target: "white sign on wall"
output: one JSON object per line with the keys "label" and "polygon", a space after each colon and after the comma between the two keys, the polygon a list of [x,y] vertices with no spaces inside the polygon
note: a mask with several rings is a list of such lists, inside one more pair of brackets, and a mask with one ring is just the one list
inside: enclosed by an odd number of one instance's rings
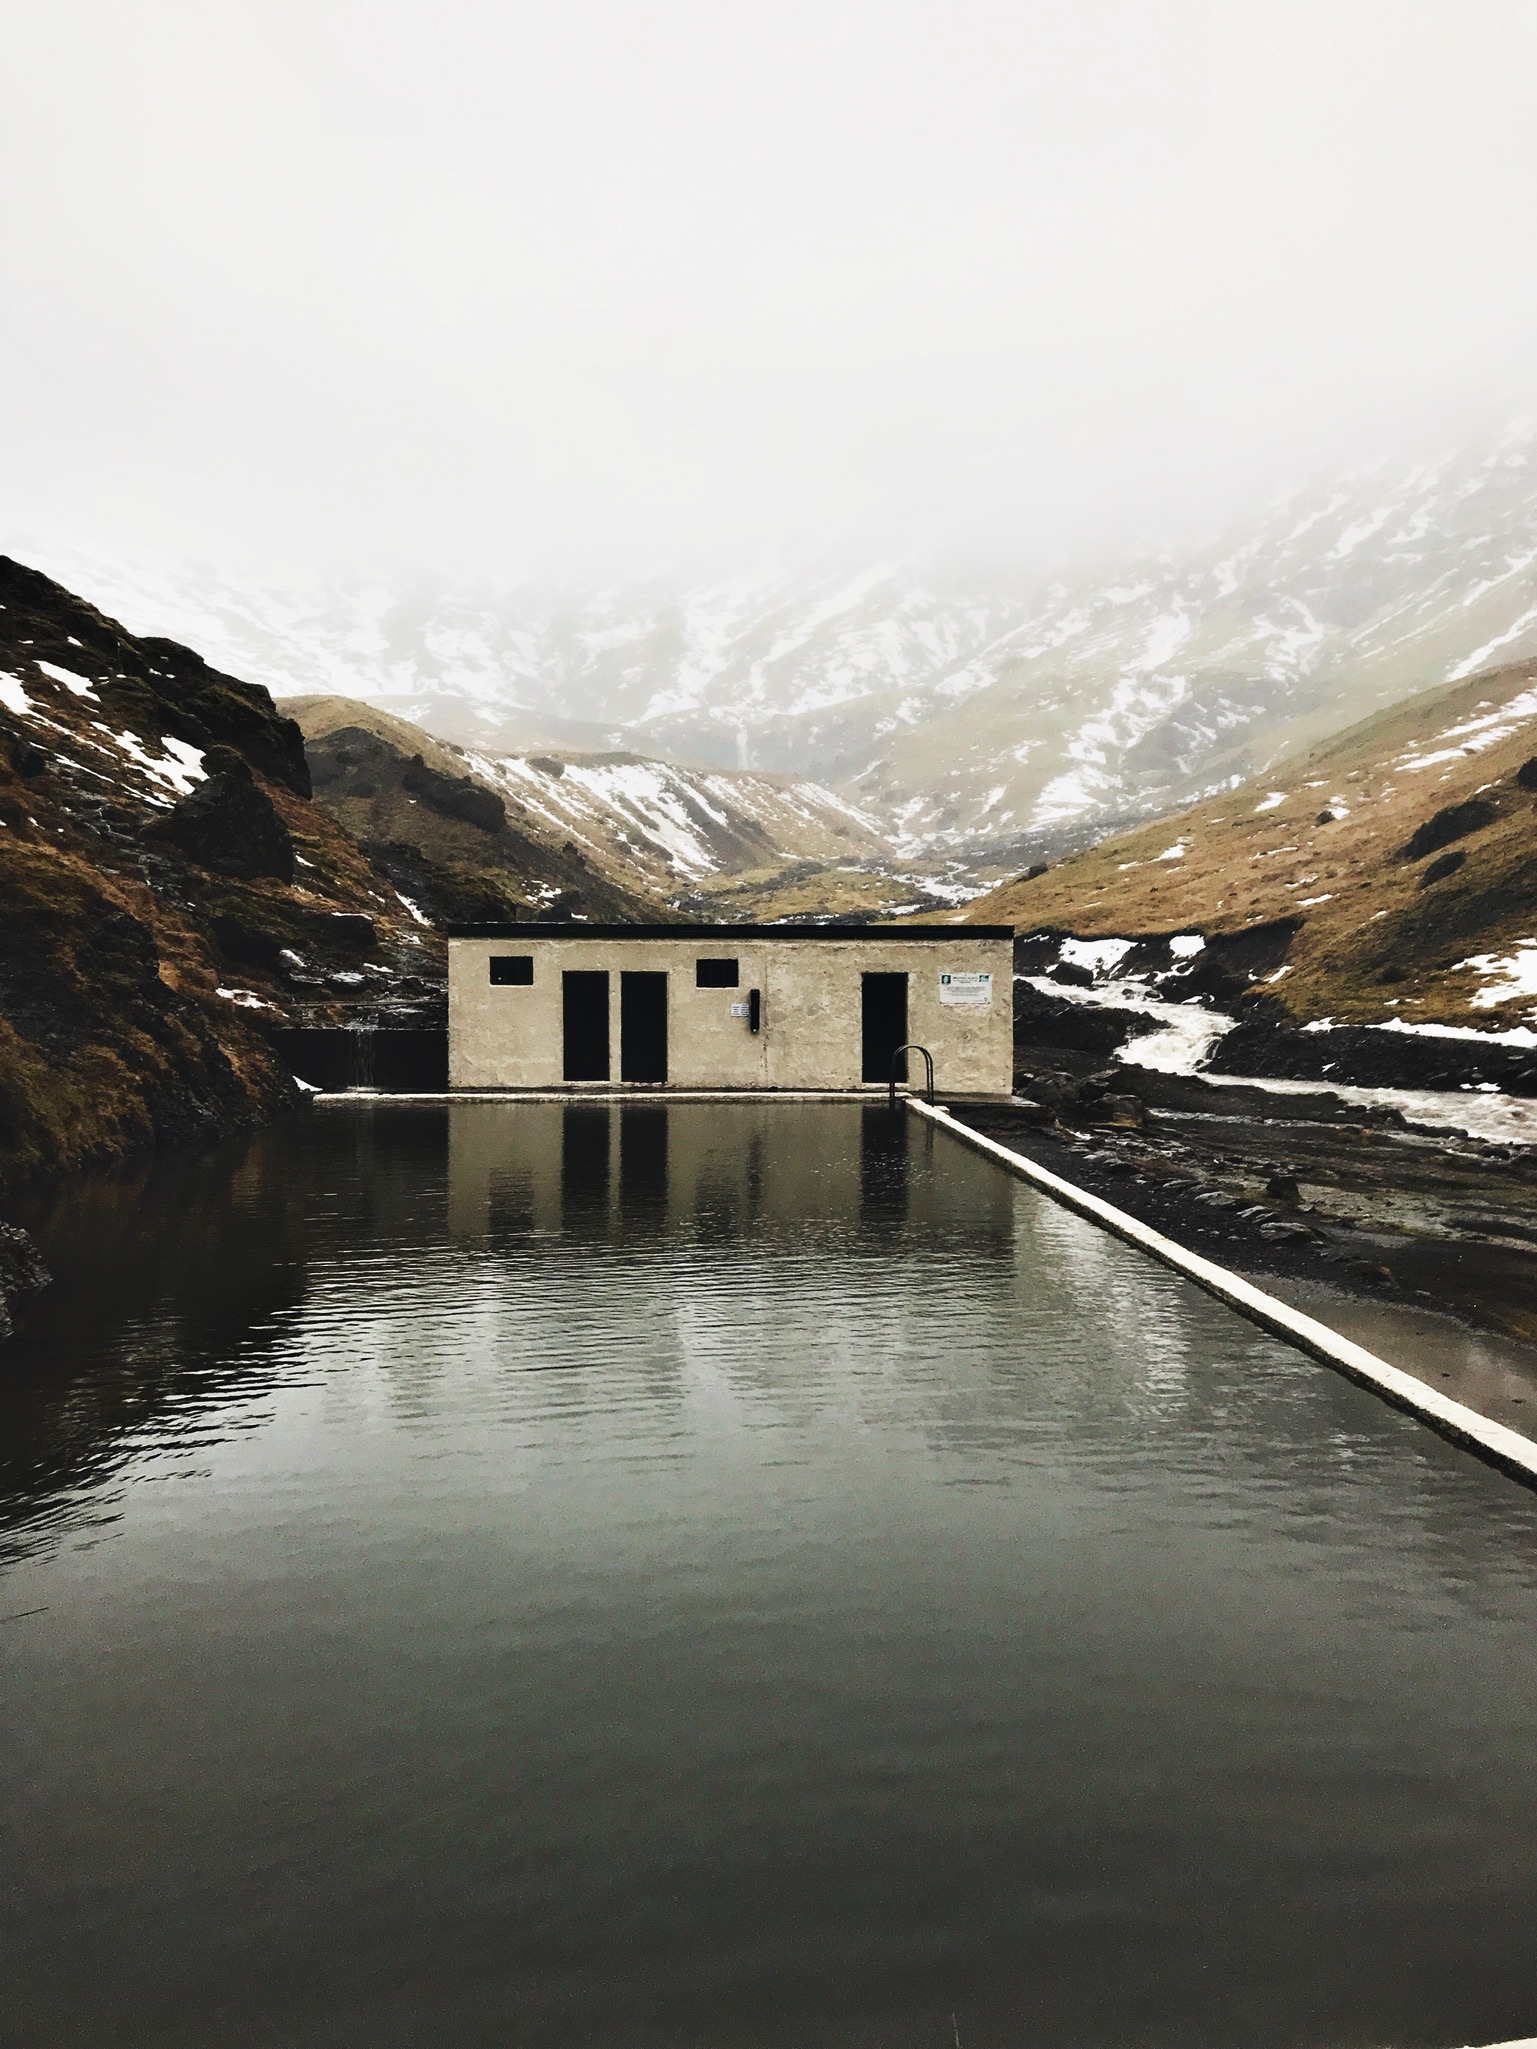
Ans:
{"label": "white sign on wall", "polygon": [[992,976],[984,972],[940,973],[939,999],[942,1005],[990,1006],[992,994]]}
{"label": "white sign on wall", "polygon": [[751,1013],[750,1004],[743,1002],[734,1002],[729,1007],[729,1013],[732,1018],[749,1018]]}

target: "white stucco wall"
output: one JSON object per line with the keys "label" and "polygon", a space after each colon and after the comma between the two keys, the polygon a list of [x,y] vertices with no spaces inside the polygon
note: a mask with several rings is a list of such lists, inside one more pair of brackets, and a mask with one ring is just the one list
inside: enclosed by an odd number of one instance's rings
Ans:
{"label": "white stucco wall", "polygon": [[[762,937],[729,929],[653,937],[552,936],[528,925],[490,936],[449,939],[449,1085],[454,1089],[563,1087],[563,971],[606,970],[610,976],[611,1086],[620,1087],[620,973],[629,968],[668,975],[668,1087],[719,1089],[859,1089],[862,1084],[862,974],[897,971],[908,976],[908,1037],[933,1051],[938,1087],[951,1094],[1008,1095],[1012,1085],[1012,943],[1009,937],[970,938],[963,928],[947,928],[945,937],[796,936],[788,932]],[[991,1002],[972,1008],[941,1002],[941,974],[980,972],[992,976]],[[735,957],[740,964],[738,988],[697,988],[696,961],[702,957]],[[489,959],[506,953],[533,957],[532,986],[492,986]],[[762,1029],[753,1035],[747,1019],[730,1015],[755,987],[762,992]]]}

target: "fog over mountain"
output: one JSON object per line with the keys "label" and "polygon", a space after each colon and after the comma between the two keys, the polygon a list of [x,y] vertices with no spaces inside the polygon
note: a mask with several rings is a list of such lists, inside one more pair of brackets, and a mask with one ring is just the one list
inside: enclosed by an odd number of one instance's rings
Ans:
{"label": "fog over mountain", "polygon": [[400,574],[606,584],[705,559],[717,578],[811,555],[1016,563],[1024,575],[1225,523],[1284,481],[1367,460],[1528,375],[1537,328],[1537,269],[1527,256],[1537,163],[1537,16],[1525,0],[1290,0],[1263,7],[1148,0],[569,0],[504,7],[487,0],[267,0],[259,7],[54,0],[12,12],[0,76],[0,544],[25,557],[40,536],[109,560],[277,564],[285,579],[332,563],[389,563]]}
{"label": "fog over mountain", "polygon": [[691,762],[777,771],[835,786],[880,820],[903,852],[1045,850],[1110,820],[1168,808],[1263,767],[1277,752],[1409,692],[1537,651],[1537,422],[1527,417],[1471,445],[1323,479],[1198,547],[1129,557],[1093,573],[1038,584],[898,562],[813,562],[715,581],[657,578],[600,587],[331,581],[287,588],[237,587],[207,575],[45,561],[137,628],[173,634],[280,696],[332,691],[366,700],[482,753],[544,744],[627,749]]}
{"label": "fog over mountain", "polygon": [[50,570],[145,633],[169,633],[281,694],[360,696],[476,750],[615,748],[814,779],[881,820],[899,852],[1019,859],[1247,772],[1291,739],[1528,641],[1531,432],[1513,421],[1534,390],[1537,272],[1528,255],[1537,163],[1537,13],[1523,0],[1298,0],[1252,9],[1199,0],[745,0],[565,0],[561,6],[274,0],[258,8],[62,0],[18,13],[0,77],[0,369],[0,549]]}

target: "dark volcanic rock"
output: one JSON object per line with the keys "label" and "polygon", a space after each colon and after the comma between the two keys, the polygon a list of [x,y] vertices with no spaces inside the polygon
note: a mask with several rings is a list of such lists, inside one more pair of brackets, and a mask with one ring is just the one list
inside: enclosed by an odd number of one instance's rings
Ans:
{"label": "dark volcanic rock", "polygon": [[1457,849],[1441,855],[1428,863],[1420,878],[1420,887],[1424,888],[1445,879],[1459,870],[1465,863],[1466,855],[1463,850]]}
{"label": "dark volcanic rock", "polygon": [[1094,1105],[1091,1113],[1094,1117],[1121,1126],[1135,1126],[1143,1123],[1145,1116],[1144,1106],[1140,1097],[1134,1094],[1105,1093]]}
{"label": "dark volcanic rock", "polygon": [[337,946],[356,952],[368,952],[377,946],[377,931],[374,919],[365,913],[351,912],[311,913],[307,922],[312,935],[323,945]]}
{"label": "dark volcanic rock", "polygon": [[169,733],[201,750],[221,745],[236,751],[266,777],[305,798],[312,790],[302,735],[295,721],[277,714],[269,691],[213,669],[191,650],[167,639],[136,637],[37,571],[0,554],[0,605],[14,650],[25,646],[27,659],[48,659],[86,679],[112,678],[113,709],[142,735]]}
{"label": "dark volcanic rock", "polygon": [[1193,969],[1181,978],[1180,989],[1184,995],[1206,997],[1220,1005],[1235,1002],[1256,979],[1273,973],[1284,963],[1298,932],[1306,921],[1300,916],[1289,916],[1253,925],[1238,931],[1209,934]]}
{"label": "dark volcanic rock", "polygon": [[1220,1040],[1205,1069],[1214,1074],[1314,1080],[1368,1087],[1446,1088],[1491,1081],[1512,1094],[1537,1094],[1537,1071],[1530,1051],[1491,1041],[1387,1031],[1363,1025],[1308,1032],[1261,1020],[1244,1020]]}
{"label": "dark volcanic rock", "polygon": [[1014,999],[1014,1033],[1016,1048],[1033,1045],[1105,1056],[1115,1051],[1130,1038],[1157,1029],[1157,1022],[1139,1010],[1115,1008],[1055,997],[1024,981],[1016,981]]}
{"label": "dark volcanic rock", "polygon": [[405,790],[445,816],[462,820],[487,833],[499,833],[506,825],[505,805],[501,796],[466,777],[448,776],[427,766],[418,754],[411,757],[402,774],[402,784]]}
{"label": "dark volcanic rock", "polygon": [[16,1318],[26,1298],[50,1284],[51,1277],[27,1232],[15,1226],[0,1222],[0,1342],[13,1335]]}
{"label": "dark volcanic rock", "polygon": [[1013,948],[1013,967],[1016,975],[1043,974],[1056,959],[1065,933],[1054,930],[1043,930],[1016,937]]}
{"label": "dark volcanic rock", "polygon": [[[534,909],[517,892],[510,878],[452,863],[436,862],[407,842],[369,840],[364,847],[370,858],[434,925],[515,922],[532,918]],[[568,916],[569,896],[563,896],[555,914],[560,917]]]}
{"label": "dark volcanic rock", "polygon": [[211,775],[176,804],[157,832],[200,866],[215,872],[247,879],[268,876],[291,883],[294,875],[294,851],[291,836],[271,801],[246,770],[245,774],[225,773]]}
{"label": "dark volcanic rock", "polygon": [[269,691],[214,670],[193,651],[166,639],[144,638],[137,645],[161,665],[158,672],[166,729],[202,748],[224,745],[244,758],[261,774],[304,798],[313,793],[302,733],[296,721],[276,713]]}
{"label": "dark volcanic rock", "polygon": [[309,743],[311,765],[321,802],[434,925],[531,919],[536,903],[555,904],[559,918],[587,915],[608,922],[652,922],[663,915],[661,905],[592,871],[580,849],[570,842],[557,848],[509,815],[502,796],[467,774],[457,774],[421,755],[363,726],[347,724],[318,733]]}
{"label": "dark volcanic rock", "polygon": [[42,773],[47,767],[49,758],[45,750],[18,733],[10,741],[7,751],[10,764],[18,776],[29,781]]}
{"label": "dark volcanic rock", "polygon": [[1417,860],[1492,824],[1498,815],[1497,806],[1485,797],[1475,796],[1461,802],[1443,807],[1418,827],[1400,850],[1400,858],[1410,861]]}

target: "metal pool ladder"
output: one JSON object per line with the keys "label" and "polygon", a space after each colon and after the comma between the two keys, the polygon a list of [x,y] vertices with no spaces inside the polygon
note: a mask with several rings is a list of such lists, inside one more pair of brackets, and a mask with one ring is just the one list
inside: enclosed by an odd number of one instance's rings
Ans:
{"label": "metal pool ladder", "polygon": [[932,1106],[935,1101],[935,1072],[933,1056],[927,1048],[915,1042],[907,1042],[895,1050],[892,1057],[888,1090],[888,1110],[894,1112],[896,1107],[896,1093],[898,1082],[898,1064],[908,1052],[917,1052],[922,1055],[926,1066],[926,1100]]}

